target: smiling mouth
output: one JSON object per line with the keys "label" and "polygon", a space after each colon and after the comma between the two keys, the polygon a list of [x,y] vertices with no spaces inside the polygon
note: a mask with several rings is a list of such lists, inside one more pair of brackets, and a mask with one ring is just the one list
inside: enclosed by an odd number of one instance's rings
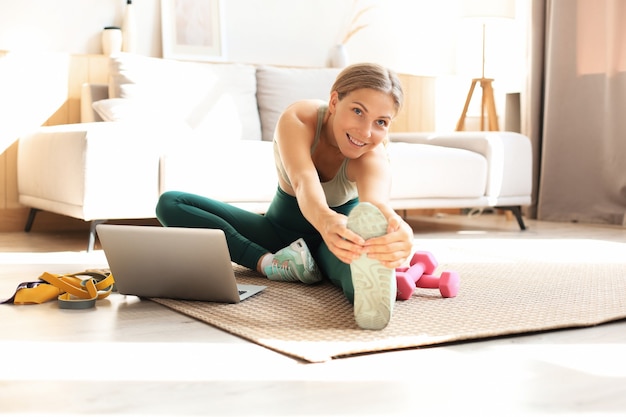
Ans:
{"label": "smiling mouth", "polygon": [[366,143],[358,141],[359,140],[354,139],[351,135],[347,134],[348,140],[354,145],[360,147],[362,147],[366,145]]}

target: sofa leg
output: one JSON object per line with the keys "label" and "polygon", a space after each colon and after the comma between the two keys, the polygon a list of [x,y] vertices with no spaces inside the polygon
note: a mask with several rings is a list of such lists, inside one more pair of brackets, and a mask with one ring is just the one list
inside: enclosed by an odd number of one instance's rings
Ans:
{"label": "sofa leg", "polygon": [[40,210],[41,209],[31,208],[29,213],[28,216],[24,230],[26,232],[30,232],[31,229],[36,215]]}
{"label": "sofa leg", "polygon": [[104,223],[107,221],[105,220],[92,220],[90,224],[89,240],[88,241],[87,252],[89,252],[93,251],[95,245],[96,235],[96,226],[99,224]]}
{"label": "sofa leg", "polygon": [[500,206],[495,208],[498,208],[496,209],[508,210],[512,212],[516,219],[521,230],[526,230],[526,227],[523,220],[522,215],[521,206]]}

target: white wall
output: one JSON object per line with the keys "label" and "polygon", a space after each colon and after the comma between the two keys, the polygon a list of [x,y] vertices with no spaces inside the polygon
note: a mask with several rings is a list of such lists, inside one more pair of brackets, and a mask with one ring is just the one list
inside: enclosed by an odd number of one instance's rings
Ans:
{"label": "white wall", "polygon": [[[308,66],[326,66],[330,48],[337,43],[346,27],[353,7],[353,0],[222,0],[227,59],[231,61]],[[433,60],[443,59],[448,68],[454,52],[451,46],[457,0],[360,0],[356,4],[375,7],[363,15],[361,21],[370,25],[354,37],[346,46],[352,60],[381,62],[402,72],[433,72],[439,63],[433,65]],[[125,0],[0,0],[0,49],[42,49],[73,53],[101,53],[100,32],[104,26],[121,25]],[[161,27],[160,0],[134,0],[139,31],[139,53],[151,56],[161,56]]]}
{"label": "white wall", "polygon": [[[327,66],[329,50],[338,42],[346,28],[355,3],[360,7],[375,6],[362,16],[361,23],[370,24],[346,44],[350,62],[367,61],[377,62],[401,72],[422,75],[448,75],[442,90],[453,89],[457,95],[441,98],[441,111],[436,111],[444,129],[452,127],[453,119],[460,113],[466,92],[465,79],[481,75],[475,72],[476,64],[459,61],[459,57],[470,55],[480,59],[480,41],[462,44],[462,51],[456,51],[460,39],[469,39],[458,19],[458,0],[221,0],[227,61],[304,66]],[[103,26],[121,25],[126,0],[0,0],[0,50],[46,50],[81,54],[101,52],[100,36]],[[138,53],[150,56],[162,56],[160,0],[134,0],[139,34],[138,41]],[[494,63],[499,72],[496,77],[508,91],[519,89],[520,79],[508,80],[509,71]],[[517,65],[508,53],[503,60],[512,65]],[[462,81],[449,75],[459,73]],[[518,57],[522,60],[524,51],[519,51]],[[473,53],[467,49],[476,48]]]}
{"label": "white wall", "polygon": [[[48,50],[80,54],[87,53],[101,53],[101,30],[106,26],[121,26],[125,0],[0,0],[0,49],[9,50]],[[142,32],[139,42],[139,49],[142,54],[158,57],[161,53],[160,30],[160,15],[159,0],[135,0],[139,28]]]}

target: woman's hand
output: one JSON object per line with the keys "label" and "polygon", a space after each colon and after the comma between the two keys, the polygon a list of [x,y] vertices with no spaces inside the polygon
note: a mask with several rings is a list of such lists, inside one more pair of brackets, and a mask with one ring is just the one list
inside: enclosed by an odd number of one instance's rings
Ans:
{"label": "woman's hand", "polygon": [[379,260],[383,266],[389,268],[396,268],[402,265],[411,254],[413,245],[413,240],[414,236],[411,228],[398,214],[394,213],[388,219],[388,223],[387,234],[382,236],[369,239],[364,243],[364,251],[368,257]]}
{"label": "woman's hand", "polygon": [[347,216],[334,212],[324,219],[323,226],[318,229],[323,239],[331,252],[344,263],[349,264],[353,261],[359,258],[365,249],[365,240],[359,235],[347,228]]}
{"label": "woman's hand", "polygon": [[413,232],[410,226],[398,215],[394,213],[388,219],[387,234],[382,236],[365,240],[357,234],[347,228],[347,217],[341,214],[335,213],[326,218],[321,234],[330,251],[344,263],[349,264],[360,257],[365,252],[367,256],[379,260],[386,268],[396,268],[402,265],[411,254],[413,246]]}

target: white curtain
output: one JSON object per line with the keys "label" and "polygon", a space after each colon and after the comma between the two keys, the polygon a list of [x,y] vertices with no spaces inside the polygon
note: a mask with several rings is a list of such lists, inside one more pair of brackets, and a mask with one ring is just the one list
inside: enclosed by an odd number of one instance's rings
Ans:
{"label": "white curtain", "polygon": [[530,71],[525,108],[524,126],[527,134],[531,137],[535,151],[535,202],[530,214],[542,220],[614,224],[626,226],[626,0],[532,0],[531,23]]}

